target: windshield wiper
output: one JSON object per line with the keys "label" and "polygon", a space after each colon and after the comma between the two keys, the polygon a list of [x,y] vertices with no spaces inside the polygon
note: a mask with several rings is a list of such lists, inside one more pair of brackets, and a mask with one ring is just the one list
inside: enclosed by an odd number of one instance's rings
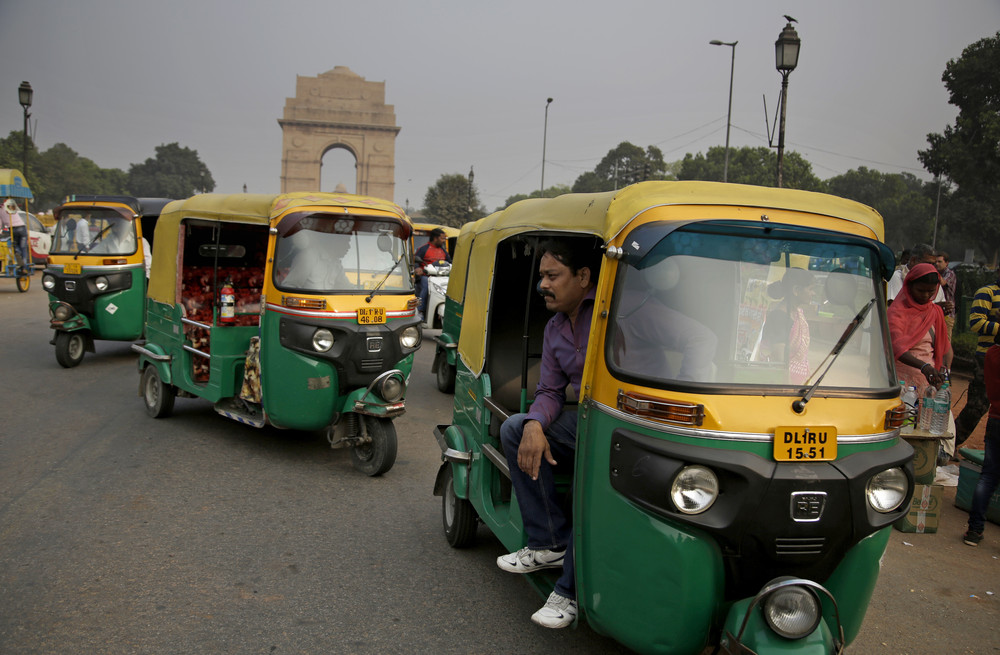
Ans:
{"label": "windshield wiper", "polygon": [[379,290],[392,274],[403,259],[407,253],[404,252],[395,262],[386,274],[384,278],[374,287],[369,295],[365,299],[366,303],[370,303],[375,294]]}
{"label": "windshield wiper", "polygon": [[809,387],[801,398],[793,403],[792,408],[797,413],[802,413],[814,392],[832,366],[838,356],[857,329],[861,325],[877,298],[872,298],[857,314],[847,327],[831,351],[827,355],[816,370],[824,369],[816,381]]}
{"label": "windshield wiper", "polygon": [[76,260],[81,253],[88,252],[93,245],[103,238],[104,235],[111,229],[112,225],[108,224],[99,234],[94,237],[92,241],[74,255],[73,259]]}

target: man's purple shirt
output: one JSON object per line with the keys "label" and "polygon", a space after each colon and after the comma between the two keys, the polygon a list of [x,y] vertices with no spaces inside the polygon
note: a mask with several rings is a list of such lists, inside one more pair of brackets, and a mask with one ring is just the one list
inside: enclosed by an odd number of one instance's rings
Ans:
{"label": "man's purple shirt", "polygon": [[525,420],[538,420],[544,431],[561,413],[566,400],[565,387],[571,383],[579,398],[596,292],[596,288],[591,288],[581,301],[574,329],[567,314],[559,312],[549,320],[545,327],[540,375],[533,402]]}

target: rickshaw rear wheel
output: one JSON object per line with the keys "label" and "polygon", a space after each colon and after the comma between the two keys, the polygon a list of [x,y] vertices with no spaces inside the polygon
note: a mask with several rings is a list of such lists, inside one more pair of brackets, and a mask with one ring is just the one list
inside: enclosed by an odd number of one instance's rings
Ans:
{"label": "rickshaw rear wheel", "polygon": [[55,341],[55,353],[57,361],[60,365],[66,368],[71,368],[80,364],[84,357],[86,346],[86,338],[80,331],[75,332],[58,332]]}
{"label": "rickshaw rear wheel", "polygon": [[443,351],[438,354],[439,359],[436,369],[436,381],[438,390],[444,393],[453,393],[455,382],[455,368],[448,363],[447,356]]}
{"label": "rickshaw rear wheel", "polygon": [[16,279],[16,285],[19,292],[27,292],[29,288],[30,284],[30,277],[26,276],[21,276]]}
{"label": "rickshaw rear wheel", "polygon": [[175,398],[174,388],[170,385],[163,383],[155,366],[149,364],[144,370],[142,376],[142,394],[147,414],[154,418],[161,418],[169,416],[172,412]]}
{"label": "rickshaw rear wheel", "polygon": [[355,468],[369,476],[379,476],[391,469],[395,461],[397,453],[397,437],[394,425],[391,419],[370,417],[363,417],[371,441],[352,448],[351,453],[352,462]]}
{"label": "rickshaw rear wheel", "polygon": [[474,508],[468,500],[457,497],[454,490],[454,478],[452,468],[449,464],[445,473],[442,500],[442,513],[444,532],[449,545],[455,548],[463,548],[469,546],[475,541],[477,526],[477,516]]}

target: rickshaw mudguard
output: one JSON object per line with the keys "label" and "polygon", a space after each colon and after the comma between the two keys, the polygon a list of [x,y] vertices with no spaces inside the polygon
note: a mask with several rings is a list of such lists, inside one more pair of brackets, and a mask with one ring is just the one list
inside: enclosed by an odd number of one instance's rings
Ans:
{"label": "rickshaw mudguard", "polygon": [[854,640],[859,632],[877,581],[880,560],[887,546],[892,527],[886,527],[864,538],[849,551],[832,574],[822,585],[836,600],[836,609],[828,598],[821,596],[823,616],[815,631],[801,640],[790,640],[774,633],[766,624],[761,613],[760,605],[751,609],[754,598],[746,598],[733,603],[727,614],[722,635],[731,642],[723,648],[723,652],[742,653],[736,646],[736,636],[742,634],[738,643],[758,654],[785,652],[827,654],[836,652],[842,630],[844,640],[839,646],[847,646]]}
{"label": "rickshaw mudguard", "polygon": [[166,349],[159,345],[148,341],[144,345],[132,344],[132,350],[138,353],[137,367],[139,374],[139,394],[142,395],[142,374],[147,366],[151,366],[155,367],[159,375],[161,381],[165,384],[169,385],[173,384],[173,378],[171,368],[171,355]]}
{"label": "rickshaw mudguard", "polygon": [[[471,453],[468,447],[468,442],[461,428],[455,425],[439,426],[435,433],[442,451],[442,464],[438,471],[434,486],[433,495],[439,496],[444,494],[444,473],[450,465],[452,471],[454,491],[457,498],[465,500],[469,500],[469,470],[471,463]],[[467,457],[464,462],[456,460]],[[454,456],[450,456],[453,452]]]}

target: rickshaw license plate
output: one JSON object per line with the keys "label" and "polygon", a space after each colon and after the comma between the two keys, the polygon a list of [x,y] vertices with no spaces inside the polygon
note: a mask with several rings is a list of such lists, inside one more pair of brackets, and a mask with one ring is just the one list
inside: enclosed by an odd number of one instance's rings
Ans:
{"label": "rickshaw license plate", "polygon": [[835,426],[779,426],[775,432],[773,447],[774,458],[778,461],[826,461],[835,460],[837,456],[837,431]]}
{"label": "rickshaw license plate", "polygon": [[358,323],[363,325],[382,324],[386,323],[385,309],[381,307],[372,307],[368,308],[359,308],[357,312],[357,317]]}
{"label": "rickshaw license plate", "polygon": [[71,262],[64,264],[63,272],[66,274],[78,275],[82,273],[82,264],[78,262]]}

